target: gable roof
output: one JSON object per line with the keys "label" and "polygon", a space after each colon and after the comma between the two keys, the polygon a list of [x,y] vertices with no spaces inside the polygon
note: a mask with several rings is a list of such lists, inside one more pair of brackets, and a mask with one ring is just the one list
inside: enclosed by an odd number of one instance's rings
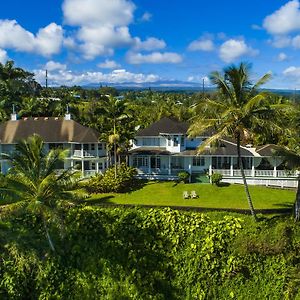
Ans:
{"label": "gable roof", "polygon": [[[197,155],[204,156],[237,156],[237,148],[236,144],[235,144],[230,141],[223,139],[221,139],[219,144],[218,146],[203,150],[203,152],[199,154],[198,153],[197,149],[193,150],[186,150],[175,155],[179,156],[183,155],[184,156],[193,156]],[[244,157],[253,157],[254,155],[250,150],[244,147],[241,147],[241,155]]]}
{"label": "gable roof", "polygon": [[38,117],[40,118],[26,118],[15,121],[10,121],[0,124],[0,143],[5,144],[13,144],[34,134],[39,134],[46,143],[66,143],[70,142],[81,143],[98,143],[99,135],[96,130],[86,127],[73,120],[66,120],[63,118],[48,117],[50,118]]}
{"label": "gable roof", "polygon": [[136,136],[158,136],[163,133],[170,134],[186,134],[189,127],[189,124],[184,122],[177,121],[177,120],[166,117],[165,117],[154,123],[148,127],[137,132]]}
{"label": "gable roof", "polygon": [[263,145],[256,148],[256,151],[259,155],[264,156],[273,156],[275,152],[281,149],[281,147],[273,144],[266,144],[268,145]]}

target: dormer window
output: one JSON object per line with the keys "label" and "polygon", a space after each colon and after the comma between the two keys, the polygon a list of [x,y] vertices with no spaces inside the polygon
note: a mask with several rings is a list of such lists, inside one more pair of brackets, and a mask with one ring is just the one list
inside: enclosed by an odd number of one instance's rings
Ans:
{"label": "dormer window", "polygon": [[180,143],[182,147],[184,144],[184,136],[181,136],[181,142]]}
{"label": "dormer window", "polygon": [[179,141],[179,137],[178,136],[174,136],[174,140],[173,138],[174,142],[174,147],[178,146]]}

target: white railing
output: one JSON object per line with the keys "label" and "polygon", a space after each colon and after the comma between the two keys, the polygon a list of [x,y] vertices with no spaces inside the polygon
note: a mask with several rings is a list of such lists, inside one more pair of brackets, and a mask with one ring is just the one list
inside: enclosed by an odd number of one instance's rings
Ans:
{"label": "white railing", "polygon": [[231,176],[231,170],[229,169],[213,169],[213,171],[212,169],[213,173],[217,173],[221,174],[225,176]]}
{"label": "white railing", "polygon": [[274,177],[274,170],[255,170],[255,176],[260,177]]}
{"label": "white railing", "polygon": [[97,171],[96,173],[96,170],[85,170],[84,173],[84,177],[90,177],[96,175]]}
{"label": "white railing", "polygon": [[73,156],[78,157],[96,157],[96,152],[90,151],[83,150],[85,151],[79,150],[74,150],[73,152]]}

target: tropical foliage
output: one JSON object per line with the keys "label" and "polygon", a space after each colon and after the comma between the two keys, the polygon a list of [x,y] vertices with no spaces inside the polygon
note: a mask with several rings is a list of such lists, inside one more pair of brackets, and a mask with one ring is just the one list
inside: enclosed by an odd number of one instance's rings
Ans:
{"label": "tropical foliage", "polygon": [[50,254],[41,237],[41,224],[38,215],[28,214],[19,214],[17,218],[2,217],[0,231],[0,293],[1,299],[190,299],[297,299],[299,295],[299,257],[300,243],[299,228],[288,218],[275,218],[256,223],[248,217],[239,217],[220,214],[207,215],[190,212],[180,212],[168,209],[156,209],[148,210],[140,209],[75,207],[65,212],[65,234],[61,242],[54,236],[59,247],[56,255]]}
{"label": "tropical foliage", "polygon": [[237,145],[237,155],[240,168],[251,213],[256,218],[255,212],[249,191],[244,171],[243,160],[241,154],[241,143],[254,143],[258,135],[264,139],[282,136],[283,130],[281,126],[282,114],[286,110],[286,106],[280,102],[276,102],[265,92],[258,91],[258,88],[270,79],[270,74],[266,74],[259,79],[256,83],[251,83],[250,76],[250,64],[242,63],[238,66],[230,66],[224,69],[224,73],[212,72],[210,76],[211,82],[217,86],[219,93],[219,97],[215,100],[207,98],[195,106],[196,115],[193,119],[193,123],[189,130],[190,136],[196,136],[212,129],[215,133],[202,144],[200,151],[205,149],[205,146],[210,146],[218,142],[221,138],[230,137],[234,139]]}
{"label": "tropical foliage", "polygon": [[4,184],[0,189],[0,199],[3,203],[21,206],[26,210],[38,212],[43,222],[44,229],[51,248],[54,251],[54,246],[49,233],[48,224],[50,220],[59,220],[58,209],[63,206],[65,201],[71,202],[77,200],[75,191],[77,187],[77,181],[75,175],[67,169],[60,174],[56,174],[57,165],[63,161],[67,154],[64,150],[52,150],[46,154],[43,141],[39,136],[35,135],[21,141],[16,146],[15,151],[10,155],[4,157],[9,160],[11,165],[9,172],[4,179]]}

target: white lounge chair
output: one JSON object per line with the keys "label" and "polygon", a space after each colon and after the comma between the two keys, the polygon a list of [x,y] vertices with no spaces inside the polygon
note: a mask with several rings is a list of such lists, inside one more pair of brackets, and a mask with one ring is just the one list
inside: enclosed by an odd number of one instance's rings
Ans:
{"label": "white lounge chair", "polygon": [[199,198],[198,197],[198,196],[196,192],[197,191],[191,191],[190,197],[193,199]]}
{"label": "white lounge chair", "polygon": [[189,193],[186,191],[184,191],[183,194],[183,199],[187,199],[190,198]]}

